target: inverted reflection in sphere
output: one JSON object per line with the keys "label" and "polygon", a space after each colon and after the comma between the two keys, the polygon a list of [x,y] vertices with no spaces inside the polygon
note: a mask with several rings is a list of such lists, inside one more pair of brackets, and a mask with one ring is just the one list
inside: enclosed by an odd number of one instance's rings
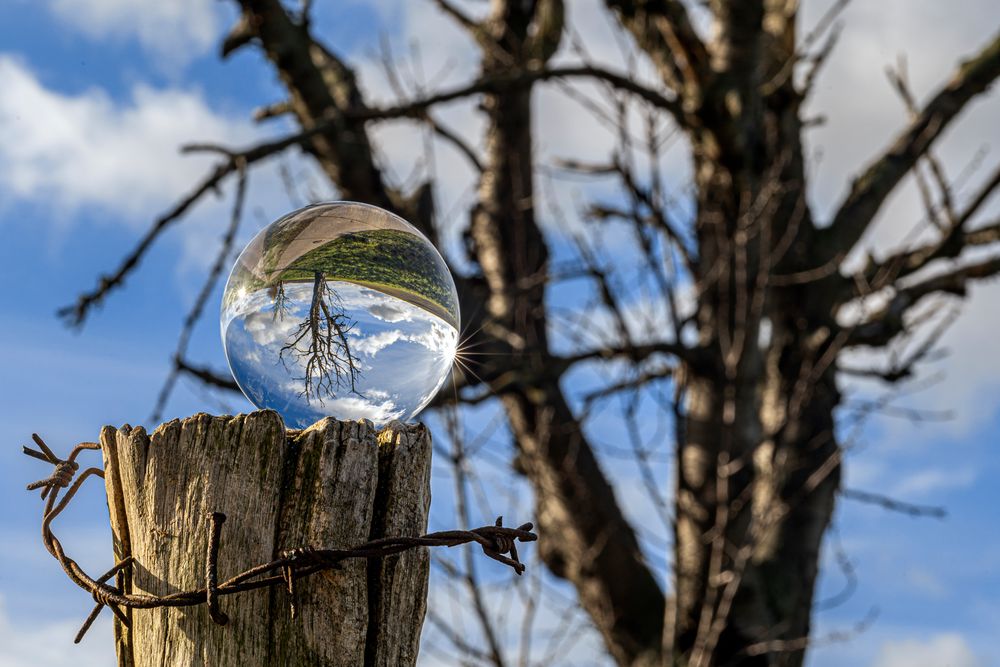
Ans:
{"label": "inverted reflection in sphere", "polygon": [[458,341],[459,309],[454,283],[445,263],[431,243],[414,226],[381,208],[352,202],[336,202],[308,206],[279,219],[257,235],[238,258],[225,288],[221,315],[222,335],[228,363],[241,390],[256,407],[278,410],[289,427],[303,428],[326,416],[347,419],[367,418],[380,425],[394,419],[409,420],[429,403],[444,382],[452,365]]}

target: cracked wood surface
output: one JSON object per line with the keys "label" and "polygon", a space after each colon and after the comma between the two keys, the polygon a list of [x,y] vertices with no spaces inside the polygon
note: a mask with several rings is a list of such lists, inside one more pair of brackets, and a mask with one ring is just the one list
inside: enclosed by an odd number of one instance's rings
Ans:
{"label": "cracked wood surface", "polygon": [[[425,427],[394,422],[380,431],[365,421],[347,422],[325,419],[302,431],[286,431],[280,417],[270,410],[235,416],[198,415],[165,423],[150,435],[141,427],[103,428],[101,439],[116,561],[132,554],[138,562],[124,584],[129,592],[161,595],[204,586],[208,512],[222,512],[228,516],[221,535],[218,566],[220,581],[295,547],[347,548],[381,536],[414,536],[424,533],[429,509],[431,438]],[[423,548],[388,558],[345,562],[341,569],[320,572],[297,582],[297,619],[290,619],[287,592],[275,586],[223,598],[221,608],[231,619],[225,627],[212,623],[206,606],[129,610],[131,631],[115,622],[119,666],[180,665],[415,665],[426,600],[429,557]]]}

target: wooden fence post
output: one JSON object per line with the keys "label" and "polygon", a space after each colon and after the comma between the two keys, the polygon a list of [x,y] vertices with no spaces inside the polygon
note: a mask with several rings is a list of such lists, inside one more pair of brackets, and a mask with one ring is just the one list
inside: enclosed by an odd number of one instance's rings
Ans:
{"label": "wooden fence post", "polygon": [[[321,421],[304,431],[287,431],[276,412],[260,411],[245,415],[216,417],[205,414],[163,424],[149,436],[142,427],[103,428],[101,442],[116,561],[132,556],[136,561],[121,583],[125,592],[163,595],[205,586],[209,514],[225,513],[218,551],[218,581],[298,547],[348,548],[382,536],[418,536],[425,532],[430,502],[431,437],[425,426],[394,423],[378,431],[368,422]],[[274,586],[230,595],[218,602],[229,623],[214,624],[206,606],[124,610],[131,628],[116,620],[115,631],[119,666],[199,665],[253,667],[260,665],[415,665],[426,603],[429,556],[423,548],[379,559],[345,561],[339,569],[315,573],[296,583],[296,618],[291,618],[288,591]]]}

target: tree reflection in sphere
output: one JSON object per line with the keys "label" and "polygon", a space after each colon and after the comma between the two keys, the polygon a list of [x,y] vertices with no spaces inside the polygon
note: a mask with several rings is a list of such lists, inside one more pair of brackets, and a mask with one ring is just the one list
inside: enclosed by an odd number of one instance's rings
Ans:
{"label": "tree reflection in sphere", "polygon": [[334,202],[308,206],[285,216],[258,233],[238,258],[224,290],[221,314],[222,337],[229,366],[241,390],[256,407],[278,410],[289,427],[303,428],[326,416],[349,420],[367,418],[380,425],[395,419],[409,420],[431,401],[449,375],[458,343],[460,316],[455,286],[444,260],[425,236],[403,219],[378,207],[352,202]]}

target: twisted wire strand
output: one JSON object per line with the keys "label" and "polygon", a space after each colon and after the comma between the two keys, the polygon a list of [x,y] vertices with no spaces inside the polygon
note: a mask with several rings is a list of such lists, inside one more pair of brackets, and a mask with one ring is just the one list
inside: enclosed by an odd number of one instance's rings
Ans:
{"label": "twisted wire strand", "polygon": [[[499,516],[494,525],[468,530],[439,531],[416,537],[384,537],[347,549],[326,549],[307,546],[286,550],[272,561],[254,566],[219,583],[217,566],[221,531],[227,515],[211,511],[206,518],[208,531],[205,587],[160,596],[124,592],[123,585],[135,558],[128,555],[96,579],[91,577],[68,555],[52,530],[52,523],[65,509],[88,478],[105,476],[101,468],[91,467],[78,474],[80,467],[76,460],[83,451],[100,449],[99,443],[87,442],[77,444],[66,459],[60,459],[36,433],[32,438],[40,450],[23,447],[24,454],[53,465],[51,476],[26,485],[29,491],[41,489],[41,498],[45,501],[42,519],[42,541],[46,549],[58,562],[68,577],[93,597],[95,604],[73,641],[79,643],[105,606],[127,627],[131,625],[124,609],[147,609],[161,607],[182,607],[207,604],[212,621],[223,626],[230,619],[219,607],[220,598],[246,591],[277,585],[286,589],[291,617],[296,618],[296,581],[315,573],[338,568],[346,560],[382,558],[420,547],[450,547],[476,542],[485,555],[511,568],[520,576],[526,567],[519,559],[515,543],[536,541],[537,537],[530,522],[514,527],[504,527]],[[113,577],[118,582],[113,586],[108,583]]]}

